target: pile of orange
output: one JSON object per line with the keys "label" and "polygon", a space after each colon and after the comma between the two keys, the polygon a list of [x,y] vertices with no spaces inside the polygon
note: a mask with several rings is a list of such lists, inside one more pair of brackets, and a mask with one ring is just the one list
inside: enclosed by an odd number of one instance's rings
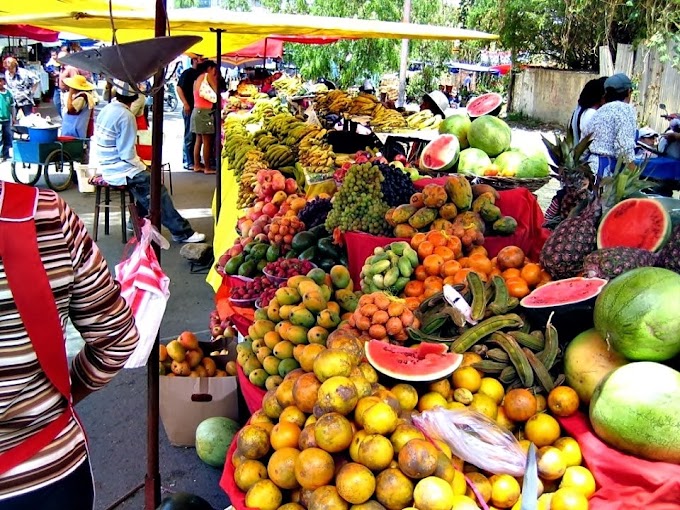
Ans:
{"label": "pile of orange", "polygon": [[505,279],[510,295],[521,299],[531,292],[534,288],[550,281],[550,275],[538,264],[530,261],[518,246],[509,246],[502,249],[496,257],[490,258],[484,246],[475,246],[469,252],[465,253],[460,239],[443,231],[430,231],[426,233],[417,233],[411,240],[411,247],[417,251],[421,264],[416,267],[412,281],[407,284],[404,290],[404,295],[409,298],[425,299],[441,291],[444,285],[465,284],[468,273],[475,271],[485,282],[495,275],[500,275]]}

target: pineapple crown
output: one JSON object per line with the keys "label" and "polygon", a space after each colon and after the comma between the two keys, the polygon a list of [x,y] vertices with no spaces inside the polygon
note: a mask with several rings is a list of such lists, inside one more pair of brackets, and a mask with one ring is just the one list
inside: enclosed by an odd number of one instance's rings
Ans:
{"label": "pineapple crown", "polygon": [[601,194],[603,207],[607,210],[619,202],[651,186],[650,182],[646,179],[642,178],[642,173],[647,162],[645,159],[641,164],[629,163],[625,163],[620,157],[611,176],[605,177],[601,180],[600,185],[596,187],[597,193]]}
{"label": "pineapple crown", "polygon": [[581,166],[581,159],[593,140],[590,135],[586,137],[577,144],[574,144],[574,138],[571,129],[567,129],[567,136],[561,136],[556,131],[555,135],[556,143],[554,144],[542,135],[542,140],[547,149],[550,156],[553,162],[558,168],[573,169]]}

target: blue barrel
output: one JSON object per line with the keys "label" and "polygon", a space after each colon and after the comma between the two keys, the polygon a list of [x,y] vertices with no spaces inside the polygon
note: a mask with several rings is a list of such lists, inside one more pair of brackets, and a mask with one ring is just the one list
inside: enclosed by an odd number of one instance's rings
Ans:
{"label": "blue barrel", "polygon": [[59,127],[41,128],[29,127],[28,130],[29,136],[29,140],[34,143],[50,143],[56,141],[58,136]]}

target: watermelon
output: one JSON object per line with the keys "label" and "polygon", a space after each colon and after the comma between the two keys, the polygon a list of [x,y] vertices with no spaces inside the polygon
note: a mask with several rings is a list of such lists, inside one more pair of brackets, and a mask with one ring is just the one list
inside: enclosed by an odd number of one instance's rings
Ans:
{"label": "watermelon", "polygon": [[466,175],[483,175],[485,169],[491,165],[491,161],[486,153],[478,149],[473,148],[469,148],[461,151],[458,166],[458,173]]}
{"label": "watermelon", "polygon": [[613,371],[599,384],[594,393],[590,404],[589,413],[590,421],[595,432],[600,439],[612,446],[627,453],[650,460],[674,463],[680,463],[680,391],[680,373],[667,366],[652,362],[639,362],[627,364]]}
{"label": "watermelon", "polygon": [[597,234],[597,248],[627,247],[644,249],[655,252],[662,248],[669,239],[672,227],[671,216],[659,201],[648,198],[631,198],[620,202],[610,209],[601,220]]}
{"label": "watermelon", "polygon": [[371,365],[378,371],[395,379],[406,381],[434,381],[448,376],[456,370],[462,362],[463,358],[461,354],[447,352],[448,348],[445,344],[421,343],[413,348],[394,345],[377,340],[371,340],[366,344],[365,351],[366,357]]}
{"label": "watermelon", "polygon": [[612,280],[602,291],[596,301],[594,311],[594,323],[596,328],[605,338],[613,349],[628,359],[634,361],[664,361],[672,358],[680,353],[680,275],[667,269],[652,267],[643,267],[626,272]]}
{"label": "watermelon", "polygon": [[472,118],[476,118],[485,115],[491,115],[496,116],[500,113],[502,106],[503,98],[500,94],[494,93],[485,93],[473,99],[468,103],[466,108],[468,115]]}
{"label": "watermelon", "polygon": [[213,510],[213,507],[204,499],[196,495],[183,492],[178,492],[163,499],[157,510]]}
{"label": "watermelon", "polygon": [[222,467],[225,462],[228,449],[233,439],[240,427],[238,423],[226,417],[211,417],[201,422],[196,429],[196,439],[195,443],[196,451],[200,459],[207,464],[214,467]]}
{"label": "watermelon", "polygon": [[470,146],[481,150],[491,157],[495,157],[508,149],[511,143],[511,129],[504,121],[496,117],[484,115],[472,121],[468,134],[468,139]]}
{"label": "watermelon", "polygon": [[427,171],[445,172],[454,166],[458,160],[460,151],[460,144],[458,139],[455,135],[447,134],[441,134],[426,145],[422,152],[420,160],[420,168]]}
{"label": "watermelon", "polygon": [[471,120],[467,114],[455,114],[443,120],[439,126],[439,134],[451,134],[456,136],[459,141],[461,150],[469,147],[467,136],[471,124]]}
{"label": "watermelon", "polygon": [[494,160],[494,164],[499,168],[499,176],[510,177],[514,177],[524,161],[527,157],[522,153],[516,150],[509,150],[502,153]]}

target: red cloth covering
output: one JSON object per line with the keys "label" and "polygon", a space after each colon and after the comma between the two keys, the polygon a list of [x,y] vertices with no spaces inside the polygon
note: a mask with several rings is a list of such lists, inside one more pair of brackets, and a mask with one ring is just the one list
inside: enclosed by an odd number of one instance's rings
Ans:
{"label": "red cloth covering", "polygon": [[[485,236],[485,245],[490,257],[494,257],[502,248],[512,245],[520,247],[531,260],[537,261],[542,247],[551,232],[542,227],[544,217],[536,198],[530,191],[524,188],[517,188],[512,190],[500,191],[500,198],[496,203],[503,215],[511,216],[517,220],[518,226],[516,232],[510,236]],[[366,233],[356,232],[347,232],[344,236],[344,241],[347,247],[350,273],[356,288],[360,288],[360,272],[366,258],[372,254],[375,247],[384,246],[392,242],[406,239],[375,236]],[[432,183],[443,185],[446,178],[422,179],[414,183],[416,187],[421,189],[426,185]]]}
{"label": "red cloth covering", "polygon": [[239,332],[244,336],[247,336],[249,327],[254,321],[254,310],[250,308],[246,308],[234,306],[229,300],[230,292],[232,287],[240,286],[245,284],[244,280],[228,276],[223,279],[223,283],[218,290],[215,297],[216,307],[221,320],[230,319]]}
{"label": "red cloth covering", "polygon": [[565,431],[579,442],[585,463],[594,476],[599,488],[589,503],[590,510],[678,510],[680,506],[680,465],[646,460],[625,454],[608,446],[597,437],[590,426],[587,416],[580,412],[568,418],[559,418],[559,422]]}
{"label": "red cloth covering", "polygon": [[252,414],[261,409],[263,399],[266,393],[266,390],[257,386],[253,385],[243,371],[240,365],[237,364],[238,384],[249,411]]}
{"label": "red cloth covering", "polygon": [[[251,509],[245,505],[245,494],[237,486],[234,479],[235,468],[232,461],[233,456],[237,446],[237,441],[233,440],[227,453],[227,454],[222,476],[219,483],[220,486],[225,492],[229,498],[231,504],[235,510],[259,510],[257,509]],[[241,374],[239,371],[239,378]]]}

